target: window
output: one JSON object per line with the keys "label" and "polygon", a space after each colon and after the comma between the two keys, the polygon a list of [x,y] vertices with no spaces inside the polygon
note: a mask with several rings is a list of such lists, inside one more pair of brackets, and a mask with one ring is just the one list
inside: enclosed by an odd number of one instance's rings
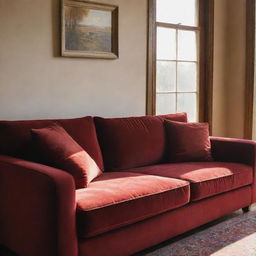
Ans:
{"label": "window", "polygon": [[[182,112],[187,112],[189,121],[209,121],[210,113],[208,108],[210,99],[210,93],[207,98],[206,92],[210,92],[211,88],[209,87],[211,74],[211,53],[209,45],[210,41],[209,34],[213,31],[210,25],[206,18],[209,17],[210,4],[211,0],[149,0],[149,14],[149,42],[148,103],[148,114],[164,114]],[[207,34],[205,30],[206,25],[209,25]]]}

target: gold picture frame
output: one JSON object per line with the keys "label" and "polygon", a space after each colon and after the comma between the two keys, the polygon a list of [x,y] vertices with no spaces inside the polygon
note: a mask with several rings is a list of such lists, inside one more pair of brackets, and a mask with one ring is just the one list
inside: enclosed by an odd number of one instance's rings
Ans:
{"label": "gold picture frame", "polygon": [[61,51],[61,55],[65,57],[78,57],[93,58],[114,59],[118,58],[118,6],[98,3],[78,0],[62,0],[62,30]]}

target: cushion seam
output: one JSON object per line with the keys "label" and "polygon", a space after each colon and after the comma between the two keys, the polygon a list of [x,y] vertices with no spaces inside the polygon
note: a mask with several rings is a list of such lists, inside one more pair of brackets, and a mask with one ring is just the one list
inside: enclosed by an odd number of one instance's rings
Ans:
{"label": "cushion seam", "polygon": [[[189,183],[196,184],[206,182],[219,179],[221,178],[230,177],[242,174],[244,172],[240,172],[238,173],[234,173],[236,174],[232,173],[234,174],[225,175],[214,178],[209,179],[201,181],[195,182],[185,179],[185,180],[191,182]],[[180,179],[182,179],[181,177]]]}
{"label": "cushion seam", "polygon": [[143,198],[156,195],[164,193],[170,191],[176,190],[182,188],[190,187],[190,186],[189,182],[188,184],[171,189],[168,189],[161,191],[157,193],[147,194],[149,195],[138,196],[138,197],[125,200],[120,201],[115,203],[110,203],[103,206],[91,208],[87,210],[83,210],[78,204],[77,206],[77,210],[81,211],[82,212],[86,212],[95,210],[100,209],[114,205],[120,204],[126,202],[134,200]]}
{"label": "cushion seam", "polygon": [[[91,232],[92,234],[88,237],[104,233],[105,232],[110,231],[116,228],[122,227],[124,225],[129,225],[135,222],[141,221],[141,220],[158,215],[165,212],[170,211],[174,209],[176,209],[190,202],[190,199],[188,199],[188,201],[181,203],[177,204],[177,205],[165,210],[163,210],[159,211],[154,214],[150,213],[152,214],[143,215],[143,216],[131,219],[129,221],[121,222],[119,224],[115,224],[108,226],[108,227],[112,228],[110,229],[108,228],[100,229],[96,232]],[[175,206],[179,206],[177,207]]]}
{"label": "cushion seam", "polygon": [[240,186],[237,186],[237,185],[233,187],[229,190],[226,190],[226,189],[220,192],[215,193],[211,193],[207,195],[199,197],[194,197],[196,198],[191,197],[191,202],[194,202],[199,201],[204,199],[209,198],[213,196],[219,195],[225,193],[233,191],[237,189],[252,185],[252,183],[247,183]]}

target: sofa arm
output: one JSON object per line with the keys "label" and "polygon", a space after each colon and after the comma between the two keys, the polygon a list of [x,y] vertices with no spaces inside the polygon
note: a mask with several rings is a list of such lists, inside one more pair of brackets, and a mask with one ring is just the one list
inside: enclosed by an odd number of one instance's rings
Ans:
{"label": "sofa arm", "polygon": [[0,244],[4,245],[20,256],[78,256],[77,245],[75,213],[76,208],[75,199],[75,186],[72,176],[65,172],[51,167],[6,156],[0,155]]}
{"label": "sofa arm", "polygon": [[216,137],[210,137],[212,152],[213,157],[215,161],[219,161],[234,162],[242,163],[255,167],[256,149],[256,142],[250,140],[240,139],[235,139]]}
{"label": "sofa arm", "polygon": [[216,137],[210,137],[211,142],[212,154],[215,161],[236,162],[245,164],[249,165],[253,168],[253,172],[252,195],[252,200],[251,204],[256,202],[256,146],[256,142],[254,141],[242,139],[235,139]]}

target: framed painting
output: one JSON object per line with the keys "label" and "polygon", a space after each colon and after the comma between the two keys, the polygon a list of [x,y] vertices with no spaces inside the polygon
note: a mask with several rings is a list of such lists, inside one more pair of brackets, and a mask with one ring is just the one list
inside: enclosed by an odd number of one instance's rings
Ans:
{"label": "framed painting", "polygon": [[77,57],[98,58],[113,59],[118,58],[118,7],[113,5],[101,4],[92,2],[88,2],[80,0],[62,0],[62,30],[61,55],[67,57]]}

